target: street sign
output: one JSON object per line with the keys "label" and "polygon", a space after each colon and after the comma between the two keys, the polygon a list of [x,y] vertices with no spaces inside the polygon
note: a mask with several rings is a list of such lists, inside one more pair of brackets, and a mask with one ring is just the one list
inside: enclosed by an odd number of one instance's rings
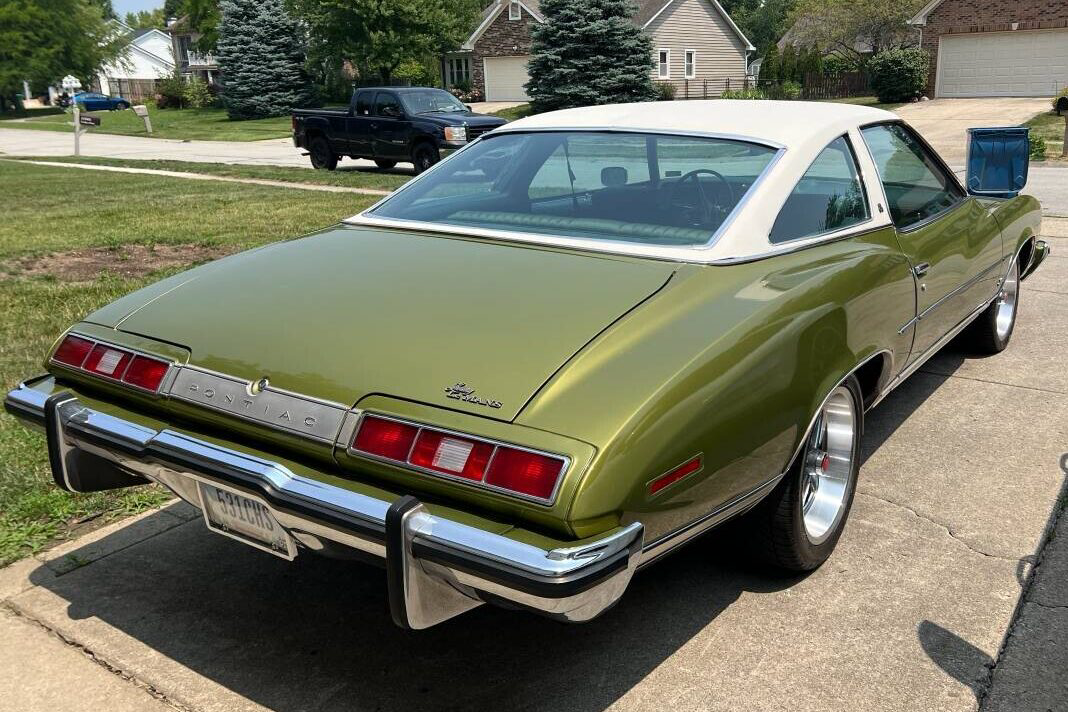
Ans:
{"label": "street sign", "polygon": [[89,115],[81,115],[79,118],[79,124],[86,126],[101,126],[101,118]]}

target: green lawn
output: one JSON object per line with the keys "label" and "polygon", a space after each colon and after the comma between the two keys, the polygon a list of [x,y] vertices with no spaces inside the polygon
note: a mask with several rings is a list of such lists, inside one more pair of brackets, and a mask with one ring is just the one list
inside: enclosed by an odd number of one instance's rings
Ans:
{"label": "green lawn", "polygon": [[94,157],[19,157],[28,160],[139,168],[188,172],[238,178],[260,179],[307,184],[386,190],[395,190],[412,177],[402,167],[385,171],[375,168],[354,168],[343,162],[337,171],[319,171],[301,168],[274,166],[257,166],[163,160],[118,159]]}
{"label": "green lawn", "polygon": [[499,117],[511,121],[512,121],[532,115],[532,109],[530,103],[525,103],[516,106],[493,112],[490,115]]}
{"label": "green lawn", "polygon": [[1060,159],[1062,150],[1064,144],[1065,118],[1051,111],[1041,113],[1030,120],[1024,125],[1031,128],[1031,134],[1039,136],[1046,140],[1047,159]]}
{"label": "green lawn", "polygon": [[[301,234],[333,223],[367,206],[376,197],[111,173],[92,173],[76,169],[0,162],[0,201],[5,219],[0,225],[0,275],[11,261],[46,252],[132,244],[209,244],[235,250]],[[0,412],[0,565],[35,552],[66,536],[84,520],[105,521],[156,506],[170,496],[152,487],[75,496],[59,491],[51,484],[43,436],[24,428],[11,417]],[[160,273],[141,279],[123,279],[103,273],[87,284],[66,282],[63,273],[33,278],[0,276],[0,387],[5,393],[22,379],[42,372],[41,360],[56,335],[92,310],[165,274]]]}
{"label": "green lawn", "polygon": [[850,97],[820,100],[824,102],[849,104],[854,105],[867,106],[892,111],[904,105],[903,103],[880,103],[877,97],[873,96],[864,96],[862,97]]}
{"label": "green lawn", "polygon": [[[267,139],[285,138],[291,136],[291,120],[289,116],[242,121],[230,121],[224,109],[177,109],[159,110],[150,106],[149,111],[153,130],[152,137],[166,139],[251,141]],[[91,132],[141,136],[147,136],[143,121],[132,110],[87,112],[101,119],[101,126],[92,128]],[[20,122],[4,122],[3,127],[42,130],[71,131],[71,114],[64,114],[31,118]]]}

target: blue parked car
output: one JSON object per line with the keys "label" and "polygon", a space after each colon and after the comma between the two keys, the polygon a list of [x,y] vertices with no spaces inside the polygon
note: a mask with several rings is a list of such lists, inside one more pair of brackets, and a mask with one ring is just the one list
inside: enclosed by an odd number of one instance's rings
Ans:
{"label": "blue parked car", "polygon": [[106,110],[122,110],[129,109],[131,105],[129,101],[121,97],[115,97],[93,92],[81,92],[74,95],[74,100],[87,111]]}

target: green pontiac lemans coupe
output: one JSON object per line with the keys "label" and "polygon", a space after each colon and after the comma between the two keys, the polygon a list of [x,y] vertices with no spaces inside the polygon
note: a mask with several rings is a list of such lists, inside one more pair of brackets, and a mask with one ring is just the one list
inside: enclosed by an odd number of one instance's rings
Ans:
{"label": "green pontiac lemans coupe", "polygon": [[740,517],[755,553],[782,570],[811,571],[829,557],[842,532],[855,494],[864,414],[958,333],[979,353],[1005,349],[1016,321],[1018,286],[1047,256],[1036,200],[1020,195],[1019,145],[973,142],[967,188],[916,133],[892,114],[865,107],[797,102],[693,101],[593,107],[544,114],[509,124],[478,139],[363,213],[325,231],[218,260],[137,291],[85,317],[57,340],[42,374],[8,393],[6,410],[45,430],[54,482],[75,493],[158,482],[202,510],[207,528],[288,560],[306,551],[384,561],[392,616],[401,627],[426,628],[486,602],[571,621],[590,620],[619,600],[635,571],[729,518]]}

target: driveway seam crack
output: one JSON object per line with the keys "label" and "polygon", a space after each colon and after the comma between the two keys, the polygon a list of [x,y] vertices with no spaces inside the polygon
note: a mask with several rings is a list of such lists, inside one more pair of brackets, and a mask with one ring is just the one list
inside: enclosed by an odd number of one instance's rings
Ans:
{"label": "driveway seam crack", "polygon": [[951,538],[971,551],[984,557],[1014,562],[1019,562],[1021,558],[989,553],[974,546],[961,537],[948,525],[933,519],[904,504],[886,498],[869,492],[862,491],[858,489],[857,494],[875,499],[907,511],[917,518],[931,523],[945,531]]}
{"label": "driveway seam crack", "polygon": [[1013,388],[1017,388],[1058,395],[1068,395],[1068,393],[1061,391],[1030,386],[1023,385],[990,380],[952,373],[946,373],[938,371],[933,371],[922,368],[917,372],[926,374],[949,378],[955,378],[977,382],[1003,386]]}
{"label": "driveway seam crack", "polygon": [[99,656],[91,649],[85,645],[69,638],[40,620],[29,615],[16,605],[9,601],[5,601],[0,606],[20,619],[41,629],[57,640],[76,650],[92,662],[119,678],[133,685],[158,700],[180,712],[195,712],[193,709],[171,699],[163,692],[151,684],[135,676],[128,673]]}

